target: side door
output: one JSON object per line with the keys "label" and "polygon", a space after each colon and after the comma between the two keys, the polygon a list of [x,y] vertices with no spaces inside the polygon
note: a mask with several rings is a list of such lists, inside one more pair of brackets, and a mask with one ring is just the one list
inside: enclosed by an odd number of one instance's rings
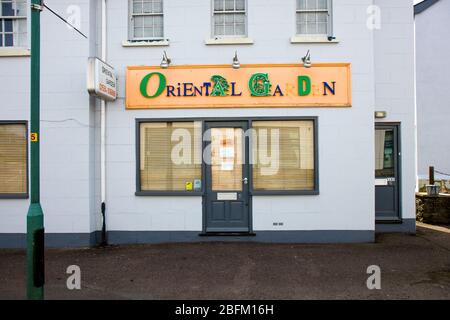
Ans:
{"label": "side door", "polygon": [[375,126],[375,213],[377,221],[395,221],[400,219],[400,164],[399,160],[400,156],[399,139],[399,124],[377,124]]}

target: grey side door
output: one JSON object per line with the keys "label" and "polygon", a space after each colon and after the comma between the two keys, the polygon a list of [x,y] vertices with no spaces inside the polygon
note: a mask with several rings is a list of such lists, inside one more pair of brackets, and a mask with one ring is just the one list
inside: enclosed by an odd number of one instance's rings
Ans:
{"label": "grey side door", "polygon": [[376,124],[375,127],[375,214],[377,222],[388,221],[395,221],[400,220],[400,165],[399,124]]}
{"label": "grey side door", "polygon": [[205,122],[205,129],[204,159],[205,163],[205,197],[203,202],[205,218],[204,220],[205,224],[204,228],[206,233],[211,232],[249,232],[249,219],[248,140],[245,134],[248,128],[248,122]]}

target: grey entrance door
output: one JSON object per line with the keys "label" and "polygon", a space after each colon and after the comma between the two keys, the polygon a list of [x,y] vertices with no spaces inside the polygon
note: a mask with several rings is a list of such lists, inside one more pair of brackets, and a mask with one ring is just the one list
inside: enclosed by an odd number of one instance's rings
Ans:
{"label": "grey entrance door", "polygon": [[206,192],[204,202],[205,228],[205,232],[249,232],[249,191],[248,168],[248,145],[245,133],[248,127],[247,122],[205,122],[205,141],[204,149],[205,173],[205,188]]}
{"label": "grey entrance door", "polygon": [[395,221],[400,219],[400,203],[399,199],[400,191],[400,172],[399,159],[400,155],[399,142],[399,126],[396,124],[376,124],[375,129],[375,213],[377,222],[386,221]]}

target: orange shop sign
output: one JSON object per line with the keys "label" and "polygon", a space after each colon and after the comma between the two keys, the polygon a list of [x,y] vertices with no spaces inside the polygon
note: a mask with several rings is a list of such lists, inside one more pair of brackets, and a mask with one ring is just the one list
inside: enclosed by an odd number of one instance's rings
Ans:
{"label": "orange shop sign", "polygon": [[234,69],[229,65],[172,66],[166,69],[162,69],[158,66],[133,66],[127,67],[126,76],[126,109],[190,108],[225,108],[260,107],[351,107],[351,76],[350,63],[324,63],[314,65],[310,68],[304,68],[301,64],[243,65],[238,69]]}

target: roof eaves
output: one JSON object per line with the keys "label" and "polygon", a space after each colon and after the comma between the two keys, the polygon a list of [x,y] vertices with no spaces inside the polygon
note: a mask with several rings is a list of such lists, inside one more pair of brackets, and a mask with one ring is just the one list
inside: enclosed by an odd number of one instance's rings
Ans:
{"label": "roof eaves", "polygon": [[433,5],[439,1],[440,0],[425,0],[415,5],[414,6],[414,13],[415,15],[420,13],[426,10]]}

